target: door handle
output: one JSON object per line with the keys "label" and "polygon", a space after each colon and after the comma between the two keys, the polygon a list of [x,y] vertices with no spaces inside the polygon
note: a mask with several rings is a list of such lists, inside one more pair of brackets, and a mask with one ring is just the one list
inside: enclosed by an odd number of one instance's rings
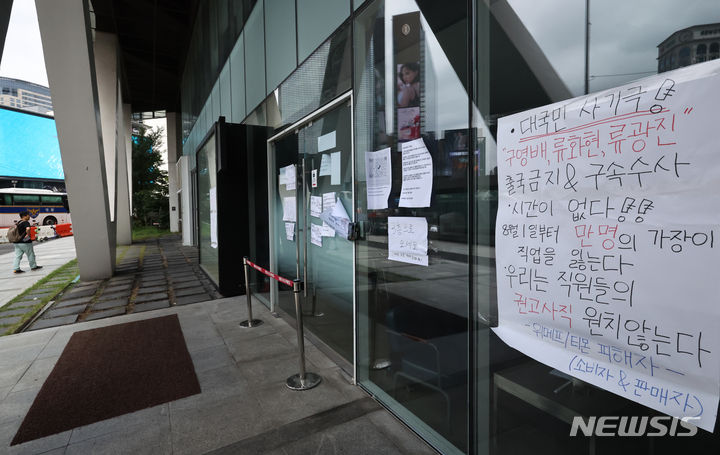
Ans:
{"label": "door handle", "polygon": [[359,223],[355,222],[352,222],[348,224],[348,231],[347,240],[354,241],[360,239],[360,227]]}

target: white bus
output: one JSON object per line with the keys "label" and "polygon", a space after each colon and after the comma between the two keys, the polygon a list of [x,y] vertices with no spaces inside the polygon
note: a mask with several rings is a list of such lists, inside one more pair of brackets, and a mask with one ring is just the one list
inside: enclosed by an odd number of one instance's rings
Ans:
{"label": "white bus", "polygon": [[28,211],[31,217],[30,222],[34,225],[51,225],[67,223],[72,223],[66,193],[54,192],[50,190],[17,188],[0,188],[0,228],[13,226],[19,219],[19,212]]}

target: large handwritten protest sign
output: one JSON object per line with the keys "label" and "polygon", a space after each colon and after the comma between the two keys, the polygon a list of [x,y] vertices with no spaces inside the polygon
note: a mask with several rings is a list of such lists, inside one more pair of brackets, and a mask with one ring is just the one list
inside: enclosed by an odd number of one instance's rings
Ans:
{"label": "large handwritten protest sign", "polygon": [[720,178],[720,143],[716,135],[720,125],[720,61],[714,61],[642,79],[627,85],[501,118],[498,125],[498,167],[500,200],[496,236],[499,326],[495,332],[509,345],[554,368],[671,416],[687,417],[699,427],[712,432],[717,413],[720,369]]}

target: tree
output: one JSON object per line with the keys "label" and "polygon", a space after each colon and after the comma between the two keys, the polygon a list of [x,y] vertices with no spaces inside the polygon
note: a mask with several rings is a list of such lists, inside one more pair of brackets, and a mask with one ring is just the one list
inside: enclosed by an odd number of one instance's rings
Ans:
{"label": "tree", "polygon": [[168,201],[168,181],[167,172],[159,168],[164,163],[159,149],[162,142],[162,128],[140,128],[139,133],[132,136],[132,154],[133,206],[134,224],[146,226],[158,223],[161,228],[167,228],[169,224]]}

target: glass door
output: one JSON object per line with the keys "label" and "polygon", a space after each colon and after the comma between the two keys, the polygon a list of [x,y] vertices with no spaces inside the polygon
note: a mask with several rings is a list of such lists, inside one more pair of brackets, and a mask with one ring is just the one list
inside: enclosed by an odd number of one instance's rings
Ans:
{"label": "glass door", "polygon": [[[302,294],[305,327],[348,362],[348,366],[353,364],[354,336],[353,242],[348,239],[348,224],[353,221],[353,179],[350,99],[345,99],[336,106],[300,125],[285,135],[270,142],[269,152],[274,174],[271,180],[270,200],[272,246],[271,257],[277,272],[284,277],[301,279],[305,284]],[[276,284],[271,296],[273,304],[291,317],[295,315],[292,293],[285,287]]]}

